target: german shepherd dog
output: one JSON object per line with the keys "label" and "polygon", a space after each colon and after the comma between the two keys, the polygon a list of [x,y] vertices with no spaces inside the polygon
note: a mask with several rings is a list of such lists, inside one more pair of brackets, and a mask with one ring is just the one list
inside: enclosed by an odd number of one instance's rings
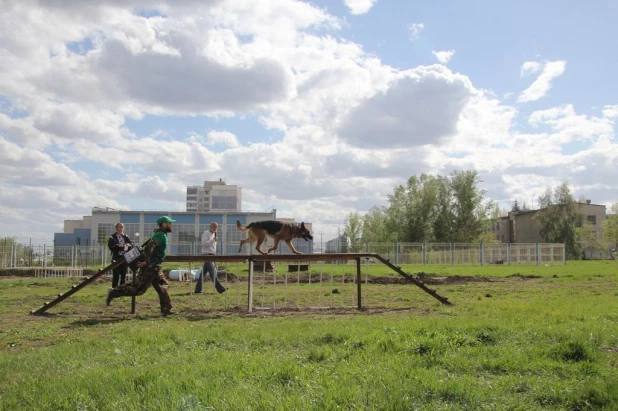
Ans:
{"label": "german shepherd dog", "polygon": [[[304,223],[298,224],[283,223],[278,221],[263,221],[251,223],[244,228],[238,219],[236,224],[239,231],[247,231],[247,238],[240,241],[239,252],[240,253],[244,244],[257,242],[256,249],[261,254],[266,255],[272,251],[276,250],[280,241],[284,241],[294,254],[303,254],[294,248],[292,241],[295,238],[302,238],[306,240],[314,240],[309,230],[305,228]],[[268,235],[274,239],[274,245],[270,247],[266,253],[261,250],[261,246],[265,240]]]}

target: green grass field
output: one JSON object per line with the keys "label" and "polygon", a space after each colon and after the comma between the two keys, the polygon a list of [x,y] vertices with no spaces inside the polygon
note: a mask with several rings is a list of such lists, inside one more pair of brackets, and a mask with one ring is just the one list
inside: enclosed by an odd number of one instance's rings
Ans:
{"label": "green grass field", "polygon": [[[255,283],[255,313],[246,313],[246,283],[233,284],[225,294],[214,296],[212,284],[206,284],[207,295],[190,295],[191,284],[172,282],[170,292],[178,317],[160,318],[156,294],[151,290],[137,300],[138,315],[129,315],[130,299],[117,300],[108,308],[104,302],[108,281],[92,285],[50,310],[47,316],[32,316],[27,313],[70,287],[73,279],[0,278],[0,410],[114,410],[135,409],[188,410],[325,410],[338,409],[559,410],[618,410],[618,263],[608,262],[569,262],[563,266],[492,266],[478,267],[426,266],[402,267],[420,277],[452,302],[452,306],[443,305],[411,284],[363,283],[366,311],[353,310],[355,284],[331,282],[354,274],[354,266],[312,265],[312,276],[323,274],[324,284],[293,284],[293,275],[283,294],[282,273],[277,274],[277,291],[266,281]],[[301,305],[328,305],[336,309],[272,310],[283,305],[282,297]],[[363,275],[393,277],[383,266],[363,266]]]}

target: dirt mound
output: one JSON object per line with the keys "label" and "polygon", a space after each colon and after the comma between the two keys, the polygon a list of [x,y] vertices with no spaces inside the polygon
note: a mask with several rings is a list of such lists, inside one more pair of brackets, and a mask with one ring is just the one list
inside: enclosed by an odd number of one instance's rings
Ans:
{"label": "dirt mound", "polygon": [[13,277],[11,278],[20,277],[34,277],[35,275],[35,269],[23,269],[10,268],[6,269],[0,269],[0,277]]}

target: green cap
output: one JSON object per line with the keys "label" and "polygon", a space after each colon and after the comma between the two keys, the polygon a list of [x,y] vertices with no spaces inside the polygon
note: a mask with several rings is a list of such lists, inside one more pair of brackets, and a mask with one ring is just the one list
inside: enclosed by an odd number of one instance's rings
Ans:
{"label": "green cap", "polygon": [[167,216],[162,216],[157,219],[157,223],[160,227],[163,223],[173,223],[177,220],[174,220]]}

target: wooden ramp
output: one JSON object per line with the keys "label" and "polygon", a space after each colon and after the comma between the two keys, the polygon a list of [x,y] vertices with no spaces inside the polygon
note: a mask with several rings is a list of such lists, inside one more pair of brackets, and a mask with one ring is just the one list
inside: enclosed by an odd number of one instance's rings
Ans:
{"label": "wooden ramp", "polygon": [[43,306],[37,310],[33,310],[29,313],[32,315],[41,315],[50,308],[61,302],[77,292],[95,281],[95,280],[109,272],[118,266],[124,263],[124,258],[111,264],[104,268],[99,270],[98,272],[91,276],[84,279],[81,283],[73,285],[70,290],[64,293],[59,294],[55,299],[49,302],[45,302]]}
{"label": "wooden ramp", "polygon": [[448,305],[452,305],[448,300],[448,298],[441,296],[434,290],[429,288],[420,280],[416,279],[411,275],[405,272],[399,267],[393,264],[388,260],[384,258],[377,254],[372,256],[408,280],[439,301],[443,304]]}

